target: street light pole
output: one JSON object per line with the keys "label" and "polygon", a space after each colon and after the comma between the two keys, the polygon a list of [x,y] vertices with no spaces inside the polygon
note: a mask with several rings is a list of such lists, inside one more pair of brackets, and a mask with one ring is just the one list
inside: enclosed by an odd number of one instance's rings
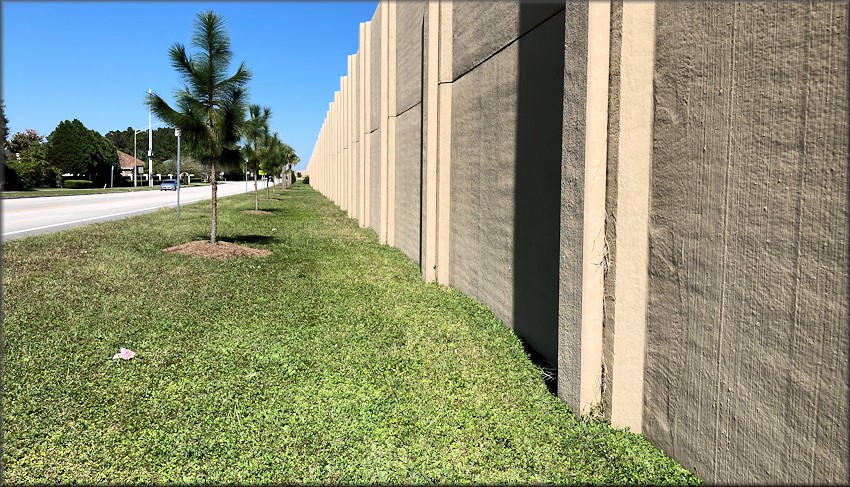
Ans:
{"label": "street light pole", "polygon": [[[152,117],[150,103],[149,106],[149,144],[148,151],[149,173],[149,187],[153,187],[152,172]],[[152,95],[152,91],[153,90],[149,89],[149,102]]]}
{"label": "street light pole", "polygon": [[177,219],[179,222],[180,216],[180,186],[181,178],[180,155],[180,142],[181,130],[178,128],[175,129],[175,134],[177,138],[177,171],[178,175],[177,182]]}
{"label": "street light pole", "polygon": [[245,161],[245,166],[244,164],[245,170],[244,169],[245,177],[245,192],[247,195],[248,191],[248,179],[247,164],[248,160],[246,158]]}

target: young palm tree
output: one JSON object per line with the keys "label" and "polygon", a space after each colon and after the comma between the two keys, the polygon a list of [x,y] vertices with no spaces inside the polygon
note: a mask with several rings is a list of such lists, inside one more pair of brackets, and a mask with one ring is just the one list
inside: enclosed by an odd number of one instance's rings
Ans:
{"label": "young palm tree", "polygon": [[289,171],[293,165],[298,163],[299,159],[292,147],[284,143],[282,149],[282,160],[283,166],[282,170],[284,181],[281,186],[282,189],[286,189],[289,187],[290,179]]}
{"label": "young palm tree", "polygon": [[[274,174],[280,167],[283,156],[282,152],[283,144],[280,140],[277,131],[273,134],[266,133],[260,140],[259,147],[260,167],[266,174]],[[270,197],[267,185],[267,198]]]}
{"label": "young palm tree", "polygon": [[236,146],[243,129],[247,91],[247,84],[252,74],[243,61],[232,76],[228,77],[227,73],[233,54],[230,49],[230,40],[225,30],[224,18],[211,11],[199,13],[194,23],[194,32],[190,43],[201,52],[189,56],[182,44],[176,43],[168,50],[172,65],[184,81],[184,87],[175,91],[176,109],[171,107],[155,93],[148,102],[154,114],[162,121],[182,131],[181,135],[188,152],[195,158],[211,167],[211,243],[217,243],[217,207],[216,164],[237,161],[240,154]]}
{"label": "young palm tree", "polygon": [[249,160],[254,173],[255,203],[255,210],[259,210],[258,201],[257,176],[260,169],[261,159],[260,154],[261,150],[260,146],[264,138],[268,137],[269,123],[271,112],[269,107],[262,107],[256,104],[249,105],[249,119],[246,121],[244,129],[244,138],[246,139],[245,154]]}

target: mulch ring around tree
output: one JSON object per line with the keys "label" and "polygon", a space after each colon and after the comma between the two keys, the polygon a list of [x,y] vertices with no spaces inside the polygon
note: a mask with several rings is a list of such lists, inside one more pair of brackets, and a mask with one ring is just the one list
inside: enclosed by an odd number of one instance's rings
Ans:
{"label": "mulch ring around tree", "polygon": [[256,215],[271,215],[274,213],[266,211],[262,210],[245,210],[240,213],[242,213]]}
{"label": "mulch ring around tree", "polygon": [[220,241],[214,244],[207,240],[198,240],[163,249],[163,252],[176,253],[189,256],[208,258],[226,259],[236,257],[264,257],[269,255],[273,252],[263,249],[257,249],[228,242]]}

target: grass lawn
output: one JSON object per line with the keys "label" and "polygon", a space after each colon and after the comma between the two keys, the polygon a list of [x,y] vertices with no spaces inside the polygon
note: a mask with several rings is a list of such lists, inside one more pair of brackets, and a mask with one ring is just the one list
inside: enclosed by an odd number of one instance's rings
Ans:
{"label": "grass lawn", "polygon": [[[78,195],[91,194],[118,193],[140,191],[159,190],[159,182],[155,182],[154,187],[149,187],[145,182],[145,186],[131,187],[97,188],[81,189],[53,188],[39,188],[23,191],[2,191],[2,199],[30,198],[34,197]],[[184,184],[180,188],[200,186],[209,186],[209,183],[193,183],[188,185]]]}
{"label": "grass lawn", "polygon": [[[219,201],[219,229],[222,240],[273,251],[269,257],[216,260],[165,253],[161,249],[208,236],[210,203],[184,206],[179,224],[171,210],[4,243],[3,462],[6,482],[83,483],[190,482],[285,483],[697,483],[701,482],[639,436],[598,422],[576,419],[564,404],[551,395],[518,339],[486,308],[451,288],[421,282],[418,267],[395,248],[379,245],[374,231],[363,229],[310,186],[299,184],[260,203],[271,215],[243,214],[254,206],[253,194],[230,197]],[[111,360],[121,346],[138,354],[126,363]]]}

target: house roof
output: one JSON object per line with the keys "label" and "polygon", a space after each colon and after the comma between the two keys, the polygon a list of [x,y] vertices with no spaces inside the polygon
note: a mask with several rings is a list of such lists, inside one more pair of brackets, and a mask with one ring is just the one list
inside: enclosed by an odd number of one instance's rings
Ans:
{"label": "house roof", "polygon": [[[118,153],[120,165],[121,169],[131,170],[135,166],[139,166],[144,167],[144,162],[129,155],[119,150]],[[135,159],[135,165],[133,162]]]}

